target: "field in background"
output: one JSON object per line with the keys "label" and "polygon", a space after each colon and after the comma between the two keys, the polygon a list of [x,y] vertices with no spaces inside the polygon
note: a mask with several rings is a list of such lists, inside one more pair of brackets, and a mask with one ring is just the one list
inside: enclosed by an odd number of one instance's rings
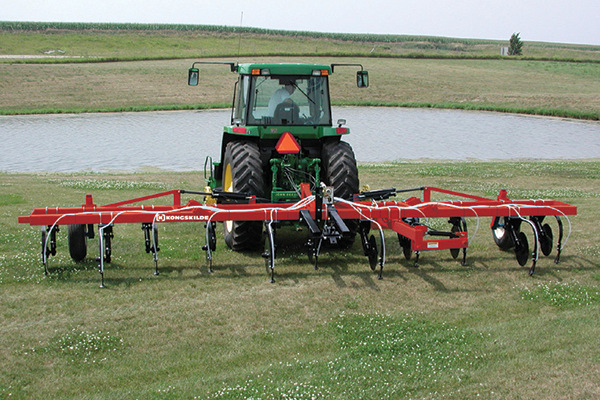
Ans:
{"label": "field in background", "polygon": [[[185,58],[231,56],[290,55],[361,56],[374,57],[500,57],[500,47],[508,45],[509,32],[506,41],[425,36],[331,33],[274,30],[256,28],[196,25],[55,23],[0,22],[1,54],[58,55],[69,57],[124,59],[157,58]],[[537,42],[526,42],[524,57],[541,59],[600,61],[600,46]]]}
{"label": "field in background", "polygon": [[205,67],[199,89],[186,86],[186,73],[192,61],[202,57],[218,57],[231,61],[323,62],[361,62],[371,73],[371,88],[361,91],[350,88],[354,81],[350,72],[337,72],[332,77],[332,93],[335,104],[406,106],[475,109],[561,116],[600,120],[600,46],[586,46],[525,42],[524,57],[500,58],[499,48],[507,44],[499,41],[403,36],[326,34],[215,27],[100,24],[21,24],[0,22],[0,56],[18,55],[43,57],[39,59],[12,57],[0,59],[0,72],[3,95],[0,99],[0,114],[177,109],[228,106],[231,102],[233,83],[236,77],[225,68]]}
{"label": "field in background", "polygon": [[[291,398],[362,399],[366,398],[485,399],[590,399],[599,398],[600,351],[598,346],[600,299],[600,250],[595,223],[600,219],[600,163],[596,161],[558,162],[472,162],[377,164],[360,166],[361,184],[370,184],[371,188],[437,186],[493,197],[504,187],[512,198],[553,198],[577,205],[579,215],[571,218],[572,230],[559,265],[542,256],[533,278],[517,263],[512,252],[499,251],[491,237],[488,220],[468,219],[470,236],[474,236],[464,268],[447,251],[422,253],[419,269],[404,260],[394,235],[387,235],[387,259],[382,282],[371,272],[358,242],[348,251],[324,251],[317,271],[310,265],[295,231],[282,236],[275,284],[270,284],[260,254],[237,254],[226,249],[220,236],[212,275],[205,271],[202,224],[165,224],[160,227],[159,277],[154,277],[152,257],[144,252],[143,235],[138,225],[116,227],[112,262],[106,270],[108,288],[101,291],[96,267],[97,241],[88,243],[89,261],[77,264],[70,260],[66,246],[66,226],[59,233],[58,255],[50,259],[50,275],[45,278],[40,261],[39,228],[17,225],[17,215],[27,215],[35,205],[82,205],[85,193],[92,193],[98,205],[173,188],[198,189],[203,186],[202,173],[160,172],[125,174],[0,174],[0,339],[0,398],[204,399]],[[446,227],[446,221],[429,220],[433,226]]]}

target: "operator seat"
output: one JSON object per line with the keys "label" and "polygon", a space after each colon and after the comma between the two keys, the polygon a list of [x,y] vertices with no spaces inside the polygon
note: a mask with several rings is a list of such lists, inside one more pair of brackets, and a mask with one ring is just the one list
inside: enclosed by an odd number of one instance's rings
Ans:
{"label": "operator seat", "polygon": [[293,124],[299,120],[299,109],[298,105],[294,103],[291,99],[286,99],[285,101],[277,105],[274,113],[273,120],[273,124],[278,125],[289,125]]}

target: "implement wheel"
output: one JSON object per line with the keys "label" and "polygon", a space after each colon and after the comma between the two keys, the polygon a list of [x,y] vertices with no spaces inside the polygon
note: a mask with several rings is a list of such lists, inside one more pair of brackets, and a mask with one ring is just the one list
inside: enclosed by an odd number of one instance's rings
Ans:
{"label": "implement wheel", "polygon": [[80,262],[84,260],[87,254],[87,237],[84,224],[75,224],[73,225],[68,225],[68,242],[69,252],[72,259],[77,262]]}
{"label": "implement wheel", "polygon": [[497,217],[494,221],[494,226],[492,229],[493,238],[497,246],[502,250],[508,250],[514,247],[515,244],[509,232],[508,222],[509,218],[505,217]]}
{"label": "implement wheel", "polygon": [[[343,198],[347,200],[351,200],[352,196],[359,192],[359,184],[358,171],[355,156],[351,147],[347,142],[339,141],[332,141],[323,143],[322,152],[323,179],[326,185],[334,186],[334,193],[335,197]],[[346,220],[344,221],[350,230],[349,234],[341,238],[338,242],[340,247],[348,247],[353,244],[359,224],[359,220]]]}
{"label": "implement wheel", "polygon": [[[263,197],[265,189],[263,170],[258,146],[253,142],[241,140],[237,140],[228,143],[224,154],[222,183],[224,191],[242,193]],[[262,221],[224,221],[224,235],[225,243],[232,249],[236,251],[245,250],[251,250],[258,251],[262,250]]]}

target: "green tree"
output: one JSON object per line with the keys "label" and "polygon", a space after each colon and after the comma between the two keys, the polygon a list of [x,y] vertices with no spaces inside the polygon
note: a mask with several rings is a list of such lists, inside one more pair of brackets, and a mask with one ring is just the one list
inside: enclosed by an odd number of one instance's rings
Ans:
{"label": "green tree", "polygon": [[511,55],[522,55],[522,51],[523,43],[519,37],[520,33],[513,33],[509,41],[509,45],[508,54]]}

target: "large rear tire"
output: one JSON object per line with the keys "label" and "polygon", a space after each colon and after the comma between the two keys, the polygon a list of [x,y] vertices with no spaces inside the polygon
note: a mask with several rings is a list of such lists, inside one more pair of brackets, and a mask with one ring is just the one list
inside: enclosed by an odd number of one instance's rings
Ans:
{"label": "large rear tire", "polygon": [[[265,185],[259,147],[253,142],[242,140],[237,140],[227,143],[223,161],[223,191],[235,192],[264,197]],[[246,250],[263,250],[262,222],[250,221],[224,221],[224,233],[225,243],[234,251]]]}
{"label": "large rear tire", "polygon": [[[339,141],[331,141],[323,144],[322,151],[323,180],[325,184],[334,187],[334,193],[335,197],[351,200],[352,196],[358,193],[359,189],[359,184],[358,171],[355,156],[351,147],[347,142]],[[344,236],[338,242],[341,247],[350,247],[354,241],[359,224],[359,220],[344,220],[350,230],[350,234]]]}

